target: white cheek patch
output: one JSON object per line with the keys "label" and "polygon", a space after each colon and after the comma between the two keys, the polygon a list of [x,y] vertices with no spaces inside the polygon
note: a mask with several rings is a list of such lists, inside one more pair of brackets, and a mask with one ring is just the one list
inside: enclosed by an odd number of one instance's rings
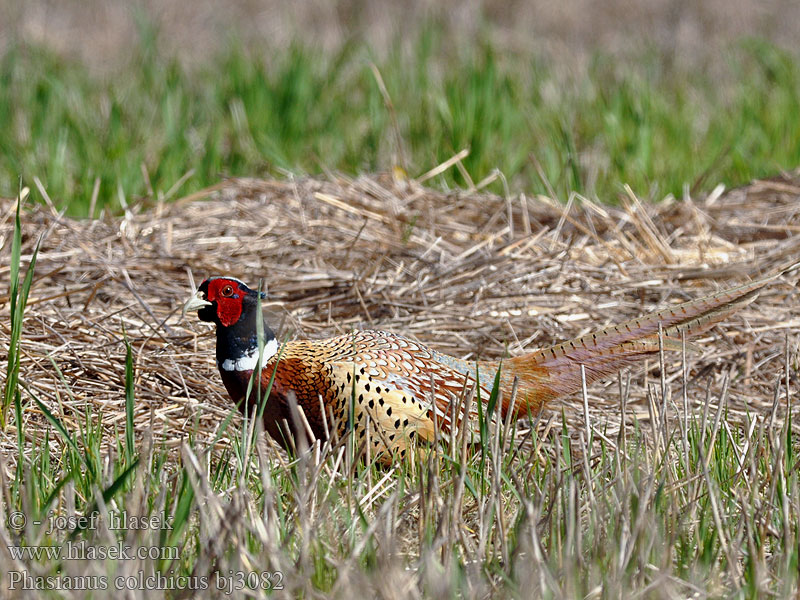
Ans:
{"label": "white cheek patch", "polygon": [[[226,371],[253,371],[257,366],[259,354],[257,346],[248,351],[242,356],[236,359],[227,359],[221,364],[221,368]],[[277,339],[273,338],[264,345],[263,354],[262,365],[265,365],[271,358],[277,354],[278,350]]]}

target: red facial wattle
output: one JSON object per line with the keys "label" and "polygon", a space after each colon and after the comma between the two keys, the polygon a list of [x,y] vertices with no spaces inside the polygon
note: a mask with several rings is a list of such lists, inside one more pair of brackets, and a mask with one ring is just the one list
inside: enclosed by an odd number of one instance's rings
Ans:
{"label": "red facial wattle", "polygon": [[221,324],[226,327],[229,327],[238,321],[242,313],[242,299],[244,294],[239,288],[236,282],[224,279],[215,279],[209,282],[207,297],[208,301],[215,302],[217,307],[217,315]]}

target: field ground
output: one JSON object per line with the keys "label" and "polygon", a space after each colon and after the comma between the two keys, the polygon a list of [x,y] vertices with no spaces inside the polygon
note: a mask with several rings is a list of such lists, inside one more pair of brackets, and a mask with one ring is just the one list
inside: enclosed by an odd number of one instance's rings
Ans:
{"label": "field ground", "polygon": [[[263,276],[271,321],[283,335],[324,336],[364,327],[398,330],[446,352],[465,357],[514,355],[771,271],[798,255],[798,178],[786,176],[757,182],[745,188],[656,204],[641,204],[632,193],[620,206],[603,206],[576,198],[566,206],[548,197],[430,190],[415,181],[384,177],[230,181],[202,194],[168,203],[133,203],[122,217],[72,221],[46,205],[22,214],[22,263],[27,263],[39,233],[44,233],[21,341],[20,401],[1,437],[0,483],[6,515],[20,510],[31,518],[22,529],[0,522],[3,545],[66,544],[67,533],[35,526],[29,521],[52,510],[165,516],[173,530],[82,530],[73,535],[95,548],[117,542],[165,552],[159,559],[88,561],[1,558],[9,569],[43,575],[106,575],[110,588],[119,576],[159,573],[212,578],[235,572],[280,573],[286,596],[484,596],[603,597],[789,597],[797,591],[799,522],[797,415],[798,307],[795,273],[772,284],[755,302],[697,342],[696,350],[588,389],[588,416],[580,396],[552,405],[533,422],[489,430],[481,446],[469,449],[447,438],[427,462],[387,470],[352,462],[347,445],[318,448],[294,460],[261,439],[252,445],[249,427],[229,407],[214,368],[212,331],[194,319],[180,320],[178,312],[194,278],[230,271],[255,284]],[[3,202],[1,237],[13,238],[13,202]],[[173,588],[203,584],[197,579],[166,582],[166,597],[186,597]],[[8,349],[10,331],[2,319],[0,347]],[[127,369],[125,338],[133,348]]]}
{"label": "field ground", "polygon": [[[0,354],[21,370],[1,369],[5,425],[0,436],[0,596],[27,597],[10,578],[28,575],[30,585],[129,586],[128,598],[220,597],[232,587],[272,588],[276,597],[375,597],[730,598],[797,597],[800,529],[797,391],[799,310],[795,275],[783,276],[743,311],[711,330],[686,356],[672,354],[586,391],[548,408],[532,422],[487,431],[476,448],[448,438],[418,463],[386,470],[354,460],[348,441],[291,457],[275,448],[228,406],[214,369],[213,337],[207,326],[178,316],[192,279],[227,272],[268,287],[270,320],[283,335],[325,336],[364,326],[399,331],[446,352],[468,358],[513,355],[757,276],[799,257],[800,4],[791,0],[503,2],[280,2],[193,2],[190,15],[178,0],[0,2],[0,198],[30,190],[16,239],[13,200],[0,200],[0,280],[13,280],[30,265],[38,235],[44,235],[23,320],[15,294],[0,285]],[[64,552],[72,542],[97,553],[122,544],[149,555],[88,560],[21,552],[42,545]],[[109,515],[162,516],[165,527],[109,529]],[[103,515],[100,526],[47,526],[49,513]],[[60,591],[47,596],[107,598],[108,591]]]}

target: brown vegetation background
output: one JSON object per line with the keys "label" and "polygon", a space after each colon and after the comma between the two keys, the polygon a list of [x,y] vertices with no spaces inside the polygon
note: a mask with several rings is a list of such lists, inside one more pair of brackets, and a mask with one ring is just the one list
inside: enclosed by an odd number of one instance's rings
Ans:
{"label": "brown vegetation background", "polygon": [[298,2],[237,0],[227,2],[166,0],[114,1],[0,0],[0,48],[15,38],[43,44],[59,53],[80,57],[95,70],[112,70],[138,40],[141,22],[155,25],[161,47],[188,62],[201,61],[221,49],[233,36],[256,48],[285,47],[296,40],[332,49],[349,40],[365,41],[378,51],[384,50],[399,36],[412,42],[420,29],[433,21],[453,40],[473,40],[478,34],[489,36],[500,48],[533,50],[557,64],[579,65],[596,50],[622,55],[649,46],[675,62],[715,61],[732,41],[748,36],[759,36],[793,48],[800,25],[800,3],[790,0],[624,0],[512,1],[414,0],[399,3],[391,0],[305,1]]}
{"label": "brown vegetation background", "polygon": [[[124,216],[75,221],[44,205],[24,216],[23,258],[29,257],[38,236],[45,234],[25,321],[20,378],[31,392],[59,410],[70,426],[78,427],[87,403],[111,432],[124,421],[124,334],[134,346],[137,427],[177,447],[190,430],[211,440],[231,408],[215,370],[213,329],[193,317],[180,319],[180,307],[191,292],[190,281],[229,272],[256,286],[261,278],[268,295],[269,321],[281,336],[324,337],[360,328],[386,329],[409,335],[435,348],[463,358],[491,358],[531,351],[641,314],[667,304],[695,298],[773,270],[800,256],[800,180],[796,175],[776,178],[722,194],[721,187],[700,202],[687,198],[643,206],[632,194],[618,207],[603,207],[575,199],[565,206],[549,198],[435,191],[412,181],[395,182],[390,176],[279,181],[233,180],[171,204],[131,205]],[[752,413],[783,419],[788,400],[776,385],[795,373],[800,312],[795,272],[771,284],[755,302],[696,341],[699,351],[687,354],[687,407],[696,414],[725,408],[728,421],[746,421]],[[608,437],[619,428],[621,411],[618,382],[613,379],[589,388],[592,420]],[[649,384],[661,385],[657,363],[633,370],[625,421],[652,421],[657,412],[648,399]],[[670,352],[664,366],[672,419],[685,408],[681,387],[682,357]],[[558,423],[563,408],[569,418],[583,419],[580,396],[553,404],[542,419]],[[46,424],[40,412],[26,402],[25,433],[35,441]],[[11,238],[13,201],[0,202],[0,237]],[[0,435],[0,445],[11,452],[17,441],[11,430]],[[8,349],[9,329],[1,325],[0,350]],[[72,392],[67,397],[52,358]]]}

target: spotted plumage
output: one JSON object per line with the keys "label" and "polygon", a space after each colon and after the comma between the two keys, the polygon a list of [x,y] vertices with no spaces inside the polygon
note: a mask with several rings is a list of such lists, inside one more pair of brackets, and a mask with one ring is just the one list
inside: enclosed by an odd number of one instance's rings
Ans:
{"label": "spotted plumage", "polygon": [[[280,345],[266,324],[262,335],[261,376],[246,403],[248,385],[259,360],[257,328],[259,294],[234,277],[218,277],[205,280],[183,310],[196,310],[200,319],[216,324],[218,366],[224,384],[232,400],[250,411],[268,388],[270,393],[263,405],[264,428],[277,440],[289,446],[289,438],[309,429],[315,438],[352,434],[357,443],[385,462],[406,455],[411,446],[433,440],[435,428],[445,433],[465,427],[474,434],[479,416],[476,402],[465,419],[462,409],[464,395],[476,386],[483,403],[488,399],[498,369],[501,392],[500,415],[504,419],[510,409],[511,389],[516,379],[519,388],[511,417],[537,414],[545,403],[581,389],[581,364],[589,383],[659,352],[659,327],[663,332],[662,345],[667,349],[679,347],[682,336],[698,334],[754,299],[760,289],[778,275],[774,275],[697,300],[681,304],[547,348],[500,362],[494,361],[467,362],[438,352],[403,336],[383,331],[364,330],[324,340],[296,340]],[[302,408],[304,424],[293,410],[293,403]]]}

